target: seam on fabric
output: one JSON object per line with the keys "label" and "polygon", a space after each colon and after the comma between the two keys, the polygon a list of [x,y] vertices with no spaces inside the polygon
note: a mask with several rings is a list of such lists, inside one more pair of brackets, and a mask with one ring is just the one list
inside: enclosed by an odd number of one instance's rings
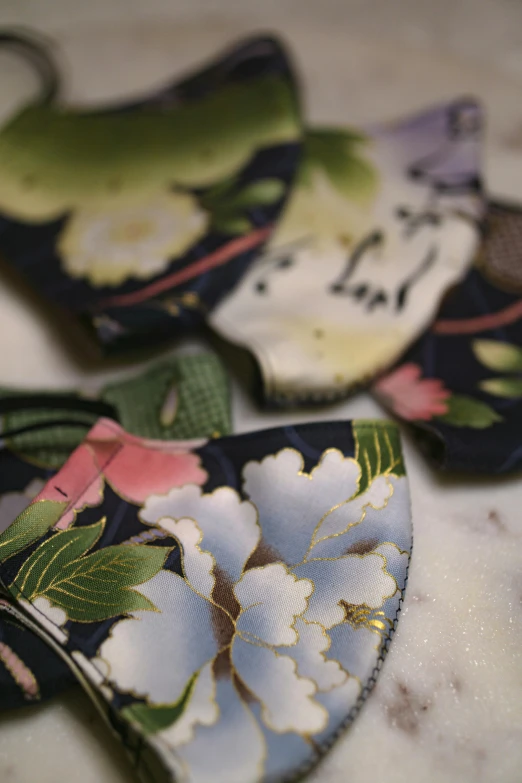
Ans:
{"label": "seam on fabric", "polygon": [[392,627],[383,640],[380,653],[370,676],[360,695],[348,714],[335,731],[329,738],[319,745],[317,757],[310,761],[303,764],[300,768],[289,775],[279,779],[279,783],[295,783],[316,767],[341,736],[347,732],[357,717],[374,687],[389,650],[390,644],[396,631],[399,617],[404,601],[406,589],[408,582],[414,538],[412,526],[411,543],[406,570],[405,579]]}
{"label": "seam on fabric", "polygon": [[[280,409],[289,407],[293,405],[316,405],[327,404],[344,399],[359,390],[364,388],[389,368],[390,362],[385,363],[367,372],[357,380],[351,382],[338,389],[294,392],[287,394],[283,392],[277,392],[277,376],[270,351],[254,336],[249,338],[250,343],[232,341],[226,338],[227,342],[240,347],[248,351],[258,364],[261,370],[264,402],[270,406]],[[233,332],[237,329],[226,317],[221,321]],[[221,337],[221,332],[211,323],[215,332]],[[398,353],[392,364],[402,355],[403,351]],[[270,383],[264,371],[265,367],[270,376]]]}
{"label": "seam on fabric", "polygon": [[[82,490],[75,497],[70,504],[74,512],[74,505],[77,501],[95,482],[104,472],[106,468],[116,457],[120,452],[124,445],[120,443],[117,449],[98,470],[92,480],[83,486]],[[29,600],[23,591],[19,587],[16,581],[16,577],[12,580],[11,584],[16,586],[22,596],[35,608],[33,603]],[[61,630],[60,626],[57,626],[52,620],[51,622],[57,630]],[[5,587],[9,591],[11,599],[16,600],[11,594],[10,588]],[[3,568],[0,565],[0,582],[2,581],[1,576]],[[58,522],[66,515],[62,514],[59,519]],[[44,613],[40,612],[40,614],[48,619]]]}

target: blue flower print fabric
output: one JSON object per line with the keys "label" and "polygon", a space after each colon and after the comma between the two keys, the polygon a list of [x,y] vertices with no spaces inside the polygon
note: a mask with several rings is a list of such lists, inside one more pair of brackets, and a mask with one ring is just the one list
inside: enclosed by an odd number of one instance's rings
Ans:
{"label": "blue flower print fabric", "polygon": [[343,728],[353,720],[375,680],[394,631],[406,583],[411,546],[411,523],[408,487],[396,425],[382,421],[316,423],[197,442],[163,443],[134,438],[109,419],[101,419],[71,458],[22,515],[0,536],[0,578],[5,598],[2,609],[27,624],[61,652],[101,708],[128,751],[143,780],[240,783],[294,779],[315,764]]}

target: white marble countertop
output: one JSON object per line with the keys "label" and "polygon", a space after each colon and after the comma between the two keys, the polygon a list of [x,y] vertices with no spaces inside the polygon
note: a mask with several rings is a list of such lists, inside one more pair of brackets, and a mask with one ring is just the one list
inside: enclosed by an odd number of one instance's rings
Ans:
{"label": "white marble countertop", "polygon": [[[280,31],[291,45],[305,82],[307,114],[315,122],[344,123],[387,118],[465,92],[479,95],[488,109],[486,174],[492,193],[522,198],[522,5],[514,0],[337,0],[267,0],[255,4],[245,0],[118,0],[0,0],[0,22],[34,26],[54,37],[70,73],[68,96],[75,100],[94,101],[148,88],[243,33],[258,29]],[[406,456],[412,491],[415,544],[406,599],[396,636],[375,690],[354,725],[308,779],[313,783],[392,783],[413,780],[417,783],[519,783],[522,772],[522,477],[493,480],[440,477],[432,472],[406,439]],[[44,705],[0,717],[0,783],[135,783],[130,765],[79,689]],[[95,381],[136,370],[136,366],[101,363],[76,357],[52,313],[6,277],[0,277],[0,379],[3,384],[62,386]],[[237,431],[308,419],[385,415],[365,393],[321,412],[263,414],[256,410],[239,383],[234,384],[234,418]],[[19,66],[2,54],[0,61],[0,115],[5,116],[33,84]]]}

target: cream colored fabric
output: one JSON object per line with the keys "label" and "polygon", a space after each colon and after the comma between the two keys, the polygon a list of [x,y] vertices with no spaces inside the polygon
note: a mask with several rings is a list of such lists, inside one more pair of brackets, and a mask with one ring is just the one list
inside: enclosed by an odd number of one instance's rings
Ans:
{"label": "cream colored fabric", "polygon": [[258,259],[238,285],[209,317],[214,329],[229,340],[250,349],[261,366],[265,394],[269,401],[283,402],[334,399],[391,365],[432,319],[444,291],[464,275],[478,243],[477,223],[483,208],[479,177],[482,116],[479,106],[467,99],[438,107],[393,125],[371,127],[365,130],[315,130],[308,132],[300,175],[287,209],[266,253]]}

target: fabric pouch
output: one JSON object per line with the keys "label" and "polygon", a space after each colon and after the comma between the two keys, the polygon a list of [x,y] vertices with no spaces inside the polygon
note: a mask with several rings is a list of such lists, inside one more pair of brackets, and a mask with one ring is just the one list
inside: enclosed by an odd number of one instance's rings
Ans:
{"label": "fabric pouch", "polygon": [[199,323],[244,272],[273,230],[299,162],[302,132],[296,82],[284,48],[276,39],[261,37],[244,40],[197,73],[133,102],[86,111],[61,105],[57,92],[60,79],[48,54],[37,43],[4,33],[0,41],[29,56],[45,80],[41,100],[26,107],[0,128],[0,252],[39,292],[86,323],[107,352],[154,342]]}
{"label": "fabric pouch", "polygon": [[[194,355],[180,356],[156,364],[137,377],[108,385],[97,394],[47,393],[0,391],[0,410],[2,414],[0,437],[0,531],[4,531],[42,489],[81,443],[102,412],[109,413],[134,434],[163,440],[174,438],[214,437],[231,432],[228,381],[222,365],[215,355],[206,352]],[[44,644],[30,632],[19,628],[13,620],[0,616],[0,710],[9,709],[50,697],[75,681],[67,666]]]}
{"label": "fabric pouch", "polygon": [[290,780],[309,769],[355,716],[374,683],[395,627],[406,582],[411,543],[410,501],[397,427],[384,421],[314,423],[198,442],[146,441],[127,434],[113,420],[101,419],[69,460],[32,503],[0,537],[0,581],[5,597],[0,609],[40,634],[70,665],[125,746],[143,781],[238,782]]}
{"label": "fabric pouch", "polygon": [[480,168],[483,118],[481,108],[472,99],[461,99],[395,123],[359,129],[311,129],[306,132],[303,159],[291,199],[268,246],[228,296],[208,316],[213,329],[224,338],[251,351],[259,366],[265,403],[281,405],[327,401],[341,397],[393,364],[433,319],[443,292],[464,276],[478,246],[478,225],[483,213]]}
{"label": "fabric pouch", "polygon": [[447,470],[493,474],[522,469],[522,207],[494,202],[489,204],[483,242],[474,265],[463,282],[447,295],[433,325],[404,356],[399,366],[375,384],[374,393],[392,411],[411,425],[422,446],[438,466]]}

